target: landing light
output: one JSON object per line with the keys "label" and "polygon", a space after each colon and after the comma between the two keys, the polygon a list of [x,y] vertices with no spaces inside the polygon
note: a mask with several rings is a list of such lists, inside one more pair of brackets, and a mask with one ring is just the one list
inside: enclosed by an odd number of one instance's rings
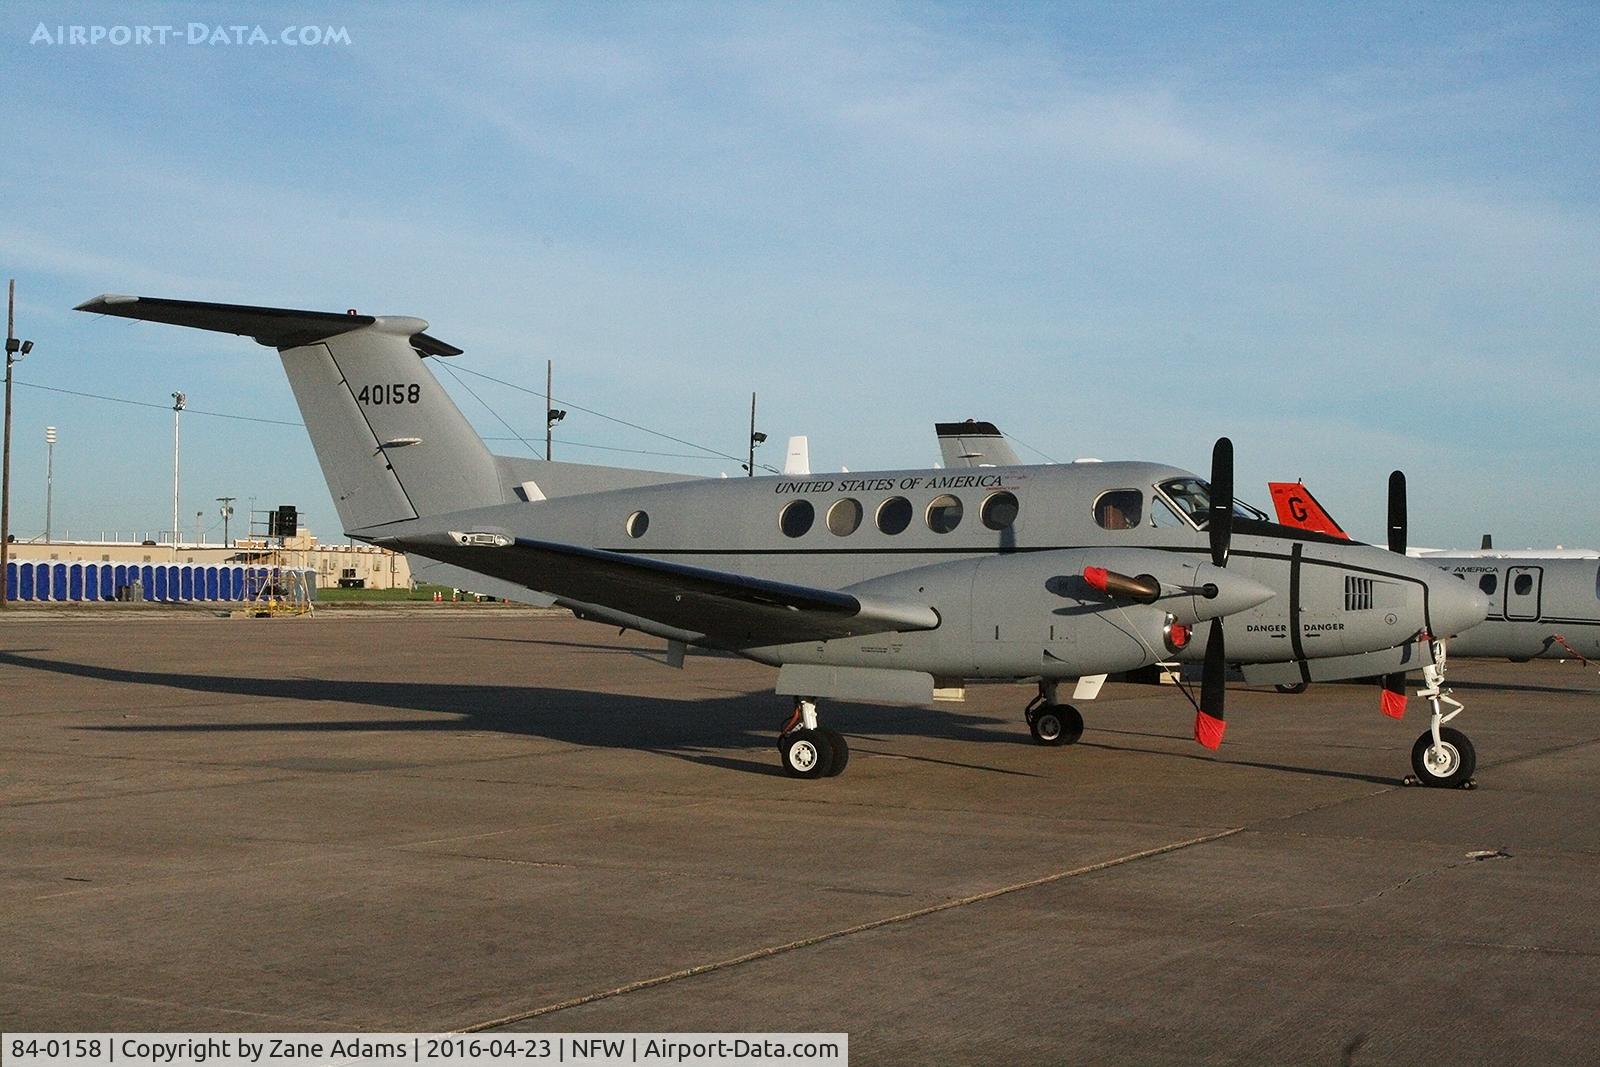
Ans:
{"label": "landing light", "polygon": [[458,545],[480,547],[503,547],[513,544],[513,539],[503,534],[490,532],[463,532],[451,531],[450,536]]}

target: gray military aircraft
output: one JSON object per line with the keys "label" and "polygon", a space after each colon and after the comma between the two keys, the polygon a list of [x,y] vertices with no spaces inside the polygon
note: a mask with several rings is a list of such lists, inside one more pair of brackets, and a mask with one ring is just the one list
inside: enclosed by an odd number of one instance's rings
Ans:
{"label": "gray military aircraft", "polygon": [[[1385,673],[1433,661],[1428,635],[1456,634],[1481,622],[1488,607],[1483,593],[1425,563],[1235,513],[1231,443],[1216,442],[1209,481],[1173,466],[1129,462],[715,479],[492,456],[425,363],[461,352],[427,334],[424,320],[108,295],[81,304],[77,310],[248,336],[278,350],[347,535],[548,594],[577,615],[665,638],[679,653],[691,646],[736,654],[779,668],[776,690],[795,702],[778,735],[782,766],[792,776],[814,778],[841,772],[849,756],[843,736],[821,725],[816,701],[825,697],[919,705],[967,679],[1033,680],[1039,689],[1024,713],[1036,741],[1058,745],[1082,731],[1081,715],[1058,699],[1059,682],[1178,658],[1204,663],[1194,730],[1196,741],[1215,750],[1224,734],[1225,666],[1233,658],[1334,678]],[[1463,737],[1423,777],[1433,785],[1460,785],[1471,775],[1471,746]]]}

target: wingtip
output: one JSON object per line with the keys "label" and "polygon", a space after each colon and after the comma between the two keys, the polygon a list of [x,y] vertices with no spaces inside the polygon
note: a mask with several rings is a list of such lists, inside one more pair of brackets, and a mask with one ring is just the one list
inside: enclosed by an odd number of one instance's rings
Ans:
{"label": "wingtip", "polygon": [[90,312],[102,311],[107,307],[138,302],[139,298],[131,295],[108,293],[92,298],[76,306],[74,310]]}

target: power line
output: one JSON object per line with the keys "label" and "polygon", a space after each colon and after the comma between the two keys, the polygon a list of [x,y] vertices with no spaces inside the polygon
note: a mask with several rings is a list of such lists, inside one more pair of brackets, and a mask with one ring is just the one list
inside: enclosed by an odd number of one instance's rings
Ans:
{"label": "power line", "polygon": [[[551,403],[559,402],[588,414],[698,450],[720,458],[742,464],[744,459],[629,421],[611,416],[579,404],[568,399],[551,397]],[[508,381],[463,367],[453,369],[525,393],[542,398],[543,394]],[[767,470],[777,473],[776,469],[766,465],[761,465]]]}
{"label": "power line", "polygon": [[[627,448],[567,441],[561,443],[576,447],[669,458],[705,460],[708,456],[743,463],[738,457],[588,408],[573,401],[562,399],[561,403],[599,418],[699,450],[707,455]],[[509,438],[489,437],[484,440],[517,440],[538,459],[537,450],[467,383],[461,380],[457,372],[469,374],[530,395],[543,396],[533,390],[470,369],[440,364],[466,391],[513,435]],[[163,411],[171,410],[171,403],[156,403],[16,380],[15,385],[43,391]],[[303,422],[276,419],[185,407],[185,412],[189,414],[270,425],[305,427]],[[759,464],[765,471],[780,473],[776,468],[766,464]]]}
{"label": "power line", "polygon": [[1006,432],[1002,436],[1019,444],[1042,457],[1048,462],[1054,464],[1058,464],[1061,462],[1040,450],[1022,441],[1013,434]]}
{"label": "power line", "polygon": [[[554,441],[566,447],[584,448],[658,457],[679,458],[707,461],[709,457],[695,453],[681,453],[603,445],[571,440],[557,437]],[[514,440],[526,442],[520,435],[515,437],[495,436],[487,436],[482,439],[488,442],[510,441]]]}
{"label": "power line", "polygon": [[457,375],[455,369],[444,363],[440,363],[440,367],[450,373],[451,377],[455,380],[497,420],[509,431],[537,458],[537,452],[498,412],[485,401],[465,382]]}
{"label": "power line", "polygon": [[[13,384],[28,388],[128,405],[168,411],[172,410],[172,403],[154,403],[141,401],[19,381]],[[205,410],[185,407],[185,413],[235,420],[277,425],[303,427],[304,423]]]}

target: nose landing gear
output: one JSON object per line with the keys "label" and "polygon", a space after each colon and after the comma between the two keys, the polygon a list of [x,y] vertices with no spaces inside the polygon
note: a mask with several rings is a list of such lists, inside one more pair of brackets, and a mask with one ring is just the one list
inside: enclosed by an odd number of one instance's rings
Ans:
{"label": "nose landing gear", "polygon": [[[1406,777],[1405,784],[1445,788],[1475,788],[1476,752],[1469,738],[1462,731],[1443,726],[1464,711],[1464,706],[1450,695],[1452,691],[1443,687],[1446,653],[1444,643],[1436,641],[1433,648],[1435,663],[1423,668],[1425,687],[1417,693],[1432,706],[1432,717],[1429,729],[1419,736],[1412,749],[1411,759],[1414,775]],[[1446,715],[1441,706],[1446,704],[1452,708]]]}

